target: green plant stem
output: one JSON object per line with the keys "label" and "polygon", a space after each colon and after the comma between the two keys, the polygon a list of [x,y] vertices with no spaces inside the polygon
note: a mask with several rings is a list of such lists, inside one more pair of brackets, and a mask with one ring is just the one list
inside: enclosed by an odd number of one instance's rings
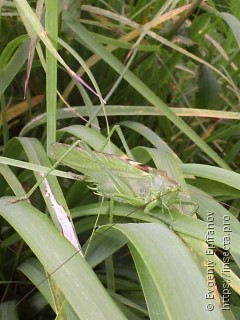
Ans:
{"label": "green plant stem", "polygon": [[[47,152],[49,155],[50,145],[56,141],[56,116],[57,94],[57,60],[49,50],[46,50],[46,88],[47,110],[48,115],[47,124]],[[48,35],[51,39],[54,46],[57,50],[58,25],[58,1],[54,0],[47,0],[46,3],[46,30]]]}

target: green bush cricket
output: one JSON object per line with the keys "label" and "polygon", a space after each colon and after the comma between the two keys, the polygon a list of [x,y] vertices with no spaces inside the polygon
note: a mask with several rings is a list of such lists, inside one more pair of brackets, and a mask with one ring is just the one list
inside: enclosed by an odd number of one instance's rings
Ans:
{"label": "green bush cricket", "polygon": [[[112,154],[93,151],[84,143],[82,147],[76,147],[77,142],[71,146],[59,143],[54,143],[51,147],[51,157],[57,161],[49,171],[42,177],[41,181],[60,163],[65,165],[85,175],[85,180],[96,185],[92,189],[99,195],[120,202],[124,202],[137,207],[144,207],[144,213],[149,214],[156,206],[167,210],[173,220],[169,209],[173,206],[180,203],[178,195],[180,190],[180,184],[171,179],[168,175],[166,171],[162,171],[140,163],[129,159],[123,156],[119,156]],[[90,237],[85,252],[86,253],[89,245],[95,238]],[[52,274],[49,274],[44,281],[51,277]],[[20,302],[26,298],[24,297]]]}
{"label": "green bush cricket", "polygon": [[[114,154],[103,153],[92,151],[88,148],[77,147],[72,149],[68,154],[69,146],[64,144],[54,143],[51,149],[51,156],[55,159],[62,158],[61,163],[66,165],[71,168],[82,173],[86,176],[86,181],[91,182],[95,185],[95,190],[97,194],[120,202],[126,202],[134,206],[145,206],[144,212],[149,213],[154,207],[158,206],[167,208],[177,202],[178,193],[180,189],[180,185],[169,177],[167,172],[156,169]],[[65,157],[62,156],[67,153]]]}
{"label": "green bush cricket", "polygon": [[[54,143],[51,149],[51,157],[58,160],[51,169],[55,168],[56,164],[61,163],[84,174],[86,181],[95,184],[95,192],[99,195],[121,202],[125,202],[137,207],[145,207],[144,212],[148,213],[156,207],[167,209],[171,217],[171,211],[172,207],[181,202],[179,197],[180,189],[180,184],[171,179],[165,171],[158,170],[121,156],[117,156],[113,154],[92,151],[86,144],[83,144],[84,147],[76,147],[76,143],[72,146],[58,143]],[[87,246],[97,238],[90,237]],[[105,231],[98,233],[97,237],[101,236]],[[44,281],[50,278],[52,275],[51,273]],[[55,273],[61,266],[53,272]],[[136,210],[132,210],[131,214]],[[193,203],[188,202],[192,205]]]}

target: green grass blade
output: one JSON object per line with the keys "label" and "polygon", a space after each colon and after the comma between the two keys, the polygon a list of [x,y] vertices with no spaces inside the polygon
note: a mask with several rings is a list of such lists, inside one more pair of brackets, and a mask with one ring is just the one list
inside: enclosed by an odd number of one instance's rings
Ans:
{"label": "green grass blade", "polygon": [[[210,118],[234,120],[240,120],[240,114],[237,112],[223,111],[206,109],[186,108],[170,108],[177,116],[182,117],[193,117],[193,116],[205,118]],[[134,117],[143,115],[164,116],[162,112],[154,107],[148,106],[107,105],[106,111],[107,117],[114,116],[130,116]],[[79,116],[75,112],[75,111],[84,117],[89,116],[89,107],[80,106],[78,107],[73,107],[73,112],[70,108],[58,109],[57,112],[57,120],[71,119]],[[47,113],[42,113],[40,118],[39,116],[35,118],[27,124],[24,127],[21,132],[21,135],[25,135],[31,130],[32,130],[38,126],[46,123],[47,119]],[[98,116],[104,116],[103,110],[99,110]],[[95,110],[99,106],[93,105],[91,111]],[[122,122],[121,125],[125,125],[129,122]],[[142,125],[141,124],[136,122],[136,124]],[[97,150],[97,147],[94,148]]]}
{"label": "green grass blade", "polygon": [[14,301],[7,301],[5,302],[1,302],[0,305],[0,319],[9,320],[19,320],[19,318],[17,314],[17,310],[15,309],[14,308],[16,302]]}
{"label": "green grass blade", "polygon": [[128,238],[130,250],[134,260],[143,289],[149,310],[150,319],[188,319],[190,315],[194,315],[194,319],[211,319],[224,319],[223,316],[215,302],[210,300],[216,307],[210,314],[206,308],[205,292],[207,294],[207,288],[206,281],[202,275],[199,268],[191,256],[190,253],[182,242],[173,232],[166,227],[159,224],[130,224],[126,225],[118,225],[113,227]]}
{"label": "green grass blade", "polygon": [[[21,184],[17,178],[8,166],[6,165],[1,164],[0,167],[0,173],[5,179],[8,184],[13,191],[16,196],[21,197],[25,196],[25,191]],[[1,163],[1,158],[0,161]]]}
{"label": "green grass blade", "polygon": [[[80,254],[75,254],[76,250],[72,246],[53,225],[51,221],[46,216],[26,202],[22,202],[10,205],[6,204],[15,198],[2,198],[0,201],[0,213],[3,218],[9,222],[12,226],[21,236],[38,258],[48,272],[59,286],[70,304],[78,316],[82,319],[96,319],[96,317],[103,320],[108,319],[126,319],[109,296],[92,270]],[[66,266],[59,268],[62,265]]]}
{"label": "green grass blade", "polygon": [[48,281],[45,281],[46,277],[46,272],[40,262],[35,258],[30,258],[21,263],[18,268],[22,273],[26,275],[31,282],[36,286],[40,283],[42,283],[39,287],[38,289],[54,311],[54,302],[53,298]]}
{"label": "green grass blade", "polygon": [[[46,301],[52,308],[54,311],[54,303],[51,291],[49,285],[48,281],[45,281],[46,277],[46,273],[42,266],[37,259],[33,258],[29,258],[21,264],[18,268],[21,272],[27,276],[36,287],[39,283],[44,282],[38,288],[38,289],[41,293],[41,294],[46,300]],[[32,305],[38,312],[39,308],[41,310],[42,305],[41,301],[42,297],[40,297],[38,293],[32,298]],[[66,310],[65,310],[67,320],[68,318],[72,320],[77,320],[79,319],[73,311],[71,307],[67,304],[67,306],[65,306]]]}
{"label": "green grass blade", "polygon": [[[41,173],[47,173],[49,170],[49,168],[44,166],[39,165],[32,163],[5,157],[0,156],[0,164],[5,165],[13,166],[19,168],[26,169],[36,172],[34,171]],[[72,174],[58,170],[54,170],[49,173],[51,175],[52,175],[69,179],[73,179],[73,178]]]}
{"label": "green grass blade", "polygon": [[232,31],[234,35],[239,47],[240,47],[240,34],[239,30],[240,26],[240,21],[233,15],[227,12],[215,12],[215,14],[222,18],[228,24]]}
{"label": "green grass blade", "polygon": [[29,39],[25,39],[25,37],[21,37],[22,42],[14,53],[7,65],[6,65],[4,69],[0,70],[0,95],[2,95],[5,90],[13,80],[14,78],[19,72],[23,65],[26,61],[28,56],[29,45],[30,43]]}
{"label": "green grass blade", "polygon": [[[8,156],[12,156],[16,149],[23,149],[26,155],[30,162],[50,168],[52,164],[48,158],[46,153],[43,147],[40,142],[36,139],[26,138],[17,138],[10,141],[8,145]],[[57,203],[67,210],[67,205],[61,189],[58,182],[56,177],[52,176],[48,176],[48,182],[54,195]],[[55,211],[52,203],[49,196],[46,196],[46,189],[44,184],[40,184],[39,188],[40,188],[41,192],[53,221],[56,225],[60,228],[59,222]],[[37,172],[33,172],[37,181],[41,179],[41,175]]]}
{"label": "green grass blade", "polygon": [[93,93],[100,99],[101,103],[104,102],[98,89],[97,87],[95,92],[85,81],[84,81],[67,65],[63,58],[59,55],[52,42],[39,20],[26,0],[14,0],[14,1],[22,19],[28,32],[30,36],[31,37],[35,36],[35,33],[37,33],[39,37],[42,41],[51,54],[57,59],[73,78],[76,79],[89,90]]}
{"label": "green grass blade", "polygon": [[240,174],[225,169],[219,168],[213,166],[196,164],[181,164],[181,167],[183,171],[183,173],[191,175],[209,179],[223,183],[240,190]]}
{"label": "green grass blade", "polygon": [[[149,223],[162,221],[171,226],[173,230],[179,233],[185,234],[191,237],[196,238],[202,241],[206,241],[207,220],[206,216],[207,212],[206,210],[211,210],[216,212],[215,219],[216,222],[215,231],[214,243],[216,247],[223,247],[223,242],[224,232],[222,226],[222,216],[229,216],[231,221],[231,225],[232,230],[231,239],[232,246],[231,247],[232,252],[240,255],[240,226],[236,219],[222,206],[215,200],[203,197],[198,189],[189,186],[190,191],[194,190],[196,194],[190,194],[193,200],[199,201],[199,214],[204,221],[185,215],[171,211],[174,221],[170,218],[168,214],[160,209],[154,209],[151,215],[143,214],[143,209],[139,208],[136,211],[131,205],[116,203],[114,209],[114,216],[121,218],[128,216],[129,219],[138,220],[142,222],[147,222]],[[96,216],[99,212],[99,204],[97,203],[94,205],[90,205],[74,208],[71,212],[72,216],[75,218],[81,217],[83,211],[85,216]],[[100,215],[107,216],[109,211],[109,205],[106,201],[104,204]],[[94,242],[92,246],[97,246]],[[204,210],[206,214],[202,214]],[[99,239],[99,246],[101,242]],[[197,196],[198,192],[200,196]],[[206,206],[203,206],[205,202]],[[217,215],[218,211],[220,215]],[[98,239],[95,240],[97,243]]]}
{"label": "green grass blade", "polygon": [[[228,168],[228,166],[217,153],[204,142],[189,126],[170,109],[168,107],[160,98],[137,77],[130,71],[128,69],[124,75],[124,79],[134,88],[141,94],[158,109],[194,142],[211,158],[220,166],[224,168]],[[99,54],[104,61],[108,63],[111,67],[119,73],[122,70],[123,66],[119,60],[105,49],[101,44],[97,43],[95,39],[91,35],[86,28],[85,28],[74,19],[75,18],[65,11],[64,16],[65,20],[68,25],[83,41],[88,43],[88,45],[94,52]]]}

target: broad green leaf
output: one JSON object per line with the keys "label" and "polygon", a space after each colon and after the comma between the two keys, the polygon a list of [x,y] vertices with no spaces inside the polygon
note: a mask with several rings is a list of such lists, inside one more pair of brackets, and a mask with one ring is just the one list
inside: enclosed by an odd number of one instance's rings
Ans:
{"label": "broad green leaf", "polygon": [[[1,164],[0,167],[0,173],[5,179],[8,184],[13,191],[16,196],[21,197],[25,195],[25,192],[22,186],[17,178],[8,166],[6,165]],[[0,161],[1,163],[1,158],[3,157],[0,157]],[[7,158],[6,159],[7,161]]]}
{"label": "broad green leaf", "polygon": [[202,109],[209,108],[216,109],[218,106],[220,90],[220,86],[217,80],[213,71],[206,66],[202,65],[199,70],[198,81],[198,90],[195,96],[195,106],[198,108],[204,108]]}
{"label": "broad green leaf", "polygon": [[[30,162],[39,165],[50,168],[52,165],[41,143],[37,139],[25,138],[15,138],[10,141],[6,149],[5,154],[9,155],[13,155],[17,151],[23,149],[26,155]],[[48,176],[48,182],[54,195],[57,203],[67,210],[67,205],[61,189],[58,183],[57,178],[52,176]],[[47,206],[52,218],[56,225],[60,227],[58,219],[51,200],[49,196],[46,195],[46,187],[42,182],[39,187],[45,200]],[[37,172],[34,172],[37,181],[42,178],[41,174]]]}
{"label": "broad green leaf", "polygon": [[223,19],[224,19],[227,24],[228,24],[232,31],[234,35],[239,47],[240,47],[240,34],[239,30],[240,26],[240,21],[233,15],[227,12],[214,12]]}
{"label": "broad green leaf", "polygon": [[30,41],[27,39],[21,38],[22,42],[9,61],[7,65],[4,69],[0,71],[0,97],[4,92],[7,87],[8,87],[23,65],[26,61],[27,60]]}
{"label": "broad green leaf", "polygon": [[126,236],[129,242],[129,247],[134,260],[143,289],[149,310],[150,319],[187,319],[193,315],[195,319],[212,319],[224,319],[218,307],[214,301],[209,301],[216,307],[210,314],[206,308],[207,303],[205,297],[207,290],[206,280],[202,275],[199,268],[195,263],[189,251],[173,231],[169,230],[167,227],[160,224],[129,224],[127,225],[117,225],[113,227]]}
{"label": "broad green leaf", "polygon": [[[173,220],[172,220],[167,211],[164,211],[160,208],[154,209],[151,215],[144,214],[142,208],[136,208],[126,204],[118,203],[114,204],[114,217],[122,218],[119,222],[124,222],[126,218],[129,219],[138,220],[142,222],[157,222],[161,221],[171,226],[174,231],[185,234],[202,241],[206,241],[207,219],[207,210],[216,212],[215,216],[214,243],[216,247],[223,248],[223,243],[222,241],[225,235],[222,224],[224,215],[230,217],[232,231],[231,234],[231,250],[233,253],[240,254],[240,237],[239,224],[234,216],[233,216],[222,206],[215,200],[202,196],[199,189],[189,186],[190,191],[195,190],[190,196],[199,203],[199,214],[204,221],[196,218],[172,211],[171,212]],[[109,203],[105,202],[104,203],[99,213],[99,204],[82,206],[83,207],[77,207],[71,210],[71,215],[75,218],[83,216],[96,216],[100,213],[100,216],[108,216],[109,212]],[[97,248],[97,241],[102,247],[100,236],[90,245]],[[204,203],[206,207],[202,207]]]}
{"label": "broad green leaf", "polygon": [[[68,127],[67,127],[60,130],[58,131],[61,132],[68,133],[87,143],[97,151],[102,151],[117,154],[122,156],[123,152],[111,142],[107,143],[106,145],[107,138],[103,136],[100,132],[92,128],[84,126],[78,125],[73,125]],[[107,146],[102,150],[103,145],[105,145]]]}
{"label": "broad green leaf", "polygon": [[[26,260],[18,267],[18,271],[19,270],[29,278],[34,285],[39,287],[37,289],[42,293],[41,297],[38,292],[32,299],[32,306],[36,308],[36,310],[40,309],[40,311],[42,307],[40,299],[42,299],[42,296],[46,299],[46,303],[48,303],[52,308],[54,311],[54,303],[52,294],[50,289],[49,284],[46,280],[47,275],[42,266],[37,259],[33,258],[30,258]],[[64,306],[67,308],[66,313],[66,317],[70,317],[68,318],[72,320],[75,319],[79,319],[70,307],[67,305],[68,306]],[[42,284],[39,286],[40,282]]]}
{"label": "broad green leaf", "polygon": [[182,164],[180,165],[182,169],[184,174],[187,174],[213,180],[220,182],[240,190],[240,174],[237,173],[232,171],[207,165],[193,164]]}
{"label": "broad green leaf", "polygon": [[[227,261],[226,257],[230,258],[230,253],[228,253],[229,255],[224,257],[223,261],[215,254],[211,253],[213,252],[211,245],[211,243],[209,247],[208,246],[205,242],[201,242],[191,237],[186,236],[184,235],[180,235],[183,240],[189,247],[191,251],[194,250],[197,254],[198,256],[202,258],[203,264],[205,266],[209,265],[210,267],[214,266],[214,272],[219,274],[218,275],[222,278],[223,281],[228,281],[229,287],[231,287],[238,294],[240,294],[240,280],[238,276],[234,273],[226,262],[228,262]],[[206,269],[202,268],[205,275],[207,275]],[[223,241],[225,241],[224,239],[223,237]]]}
{"label": "broad green leaf", "polygon": [[116,306],[105,290],[92,270],[83,258],[53,225],[51,221],[46,216],[26,202],[22,202],[9,205],[9,202],[15,198],[2,198],[0,201],[0,210],[1,216],[9,222],[22,237],[36,255],[45,268],[59,286],[70,304],[78,316],[83,319],[126,319]]}
{"label": "broad green leaf", "polygon": [[14,53],[22,43],[23,42],[27,40],[27,36],[25,35],[24,35],[16,38],[9,42],[5,48],[4,49],[0,56],[0,73],[2,73],[9,62]]}
{"label": "broad green leaf", "polygon": [[1,302],[0,305],[0,319],[5,320],[18,320],[19,318],[17,314],[17,310],[14,308],[16,301],[12,300],[11,301]]}

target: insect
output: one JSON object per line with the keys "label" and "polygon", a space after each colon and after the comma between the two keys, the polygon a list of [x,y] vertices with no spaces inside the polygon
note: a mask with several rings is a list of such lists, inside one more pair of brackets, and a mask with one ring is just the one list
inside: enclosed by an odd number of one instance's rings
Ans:
{"label": "insect", "polygon": [[[128,203],[136,207],[145,206],[144,212],[148,213],[157,206],[163,207],[167,209],[176,203],[178,195],[180,189],[180,185],[169,177],[166,171],[161,171],[121,156],[117,156],[113,154],[97,152],[80,147],[76,147],[71,150],[71,146],[59,143],[54,143],[51,148],[51,154],[52,158],[57,159],[62,163],[84,174],[86,182],[91,182],[95,185],[94,189],[97,194],[121,202]],[[55,273],[62,265],[53,271],[50,275],[37,285],[38,287]],[[94,238],[95,240],[109,229],[107,229]],[[72,258],[80,251],[78,250],[75,254],[63,263],[67,262]],[[90,240],[87,244],[87,246],[93,241],[90,237]],[[26,297],[26,296],[18,302],[21,303]],[[135,212],[131,211],[129,215]]]}
{"label": "insect", "polygon": [[[121,202],[126,202],[134,206],[145,206],[144,212],[148,213],[157,206],[168,208],[175,203],[176,203],[180,185],[169,177],[166,171],[161,171],[123,157],[111,154],[92,151],[87,150],[81,147],[76,147],[61,160],[62,163],[82,173],[86,176],[86,181],[91,182],[95,185],[94,189],[97,194]],[[54,159],[58,159],[64,155],[70,147],[64,144],[56,143],[52,146],[51,155]]]}
{"label": "insect", "polygon": [[[77,148],[71,149],[70,146],[62,144],[54,144],[52,147],[52,158],[60,160],[56,162],[62,163],[74,169],[83,173],[86,177],[86,181],[91,182],[95,185],[94,189],[96,193],[102,196],[122,202],[126,202],[137,207],[145,206],[145,213],[148,213],[157,206],[163,207],[167,209],[177,204],[180,198],[180,185],[169,177],[167,173],[128,159],[111,154],[95,152],[87,148]],[[75,256],[77,256],[79,251],[76,252],[66,259],[52,272],[41,283],[37,284],[37,287],[51,277],[55,275],[60,268],[68,262]],[[109,228],[99,232],[87,242],[87,248],[90,243],[98,244],[99,238],[103,236],[105,231],[113,227],[113,223]],[[131,211],[131,214],[135,211]]]}

